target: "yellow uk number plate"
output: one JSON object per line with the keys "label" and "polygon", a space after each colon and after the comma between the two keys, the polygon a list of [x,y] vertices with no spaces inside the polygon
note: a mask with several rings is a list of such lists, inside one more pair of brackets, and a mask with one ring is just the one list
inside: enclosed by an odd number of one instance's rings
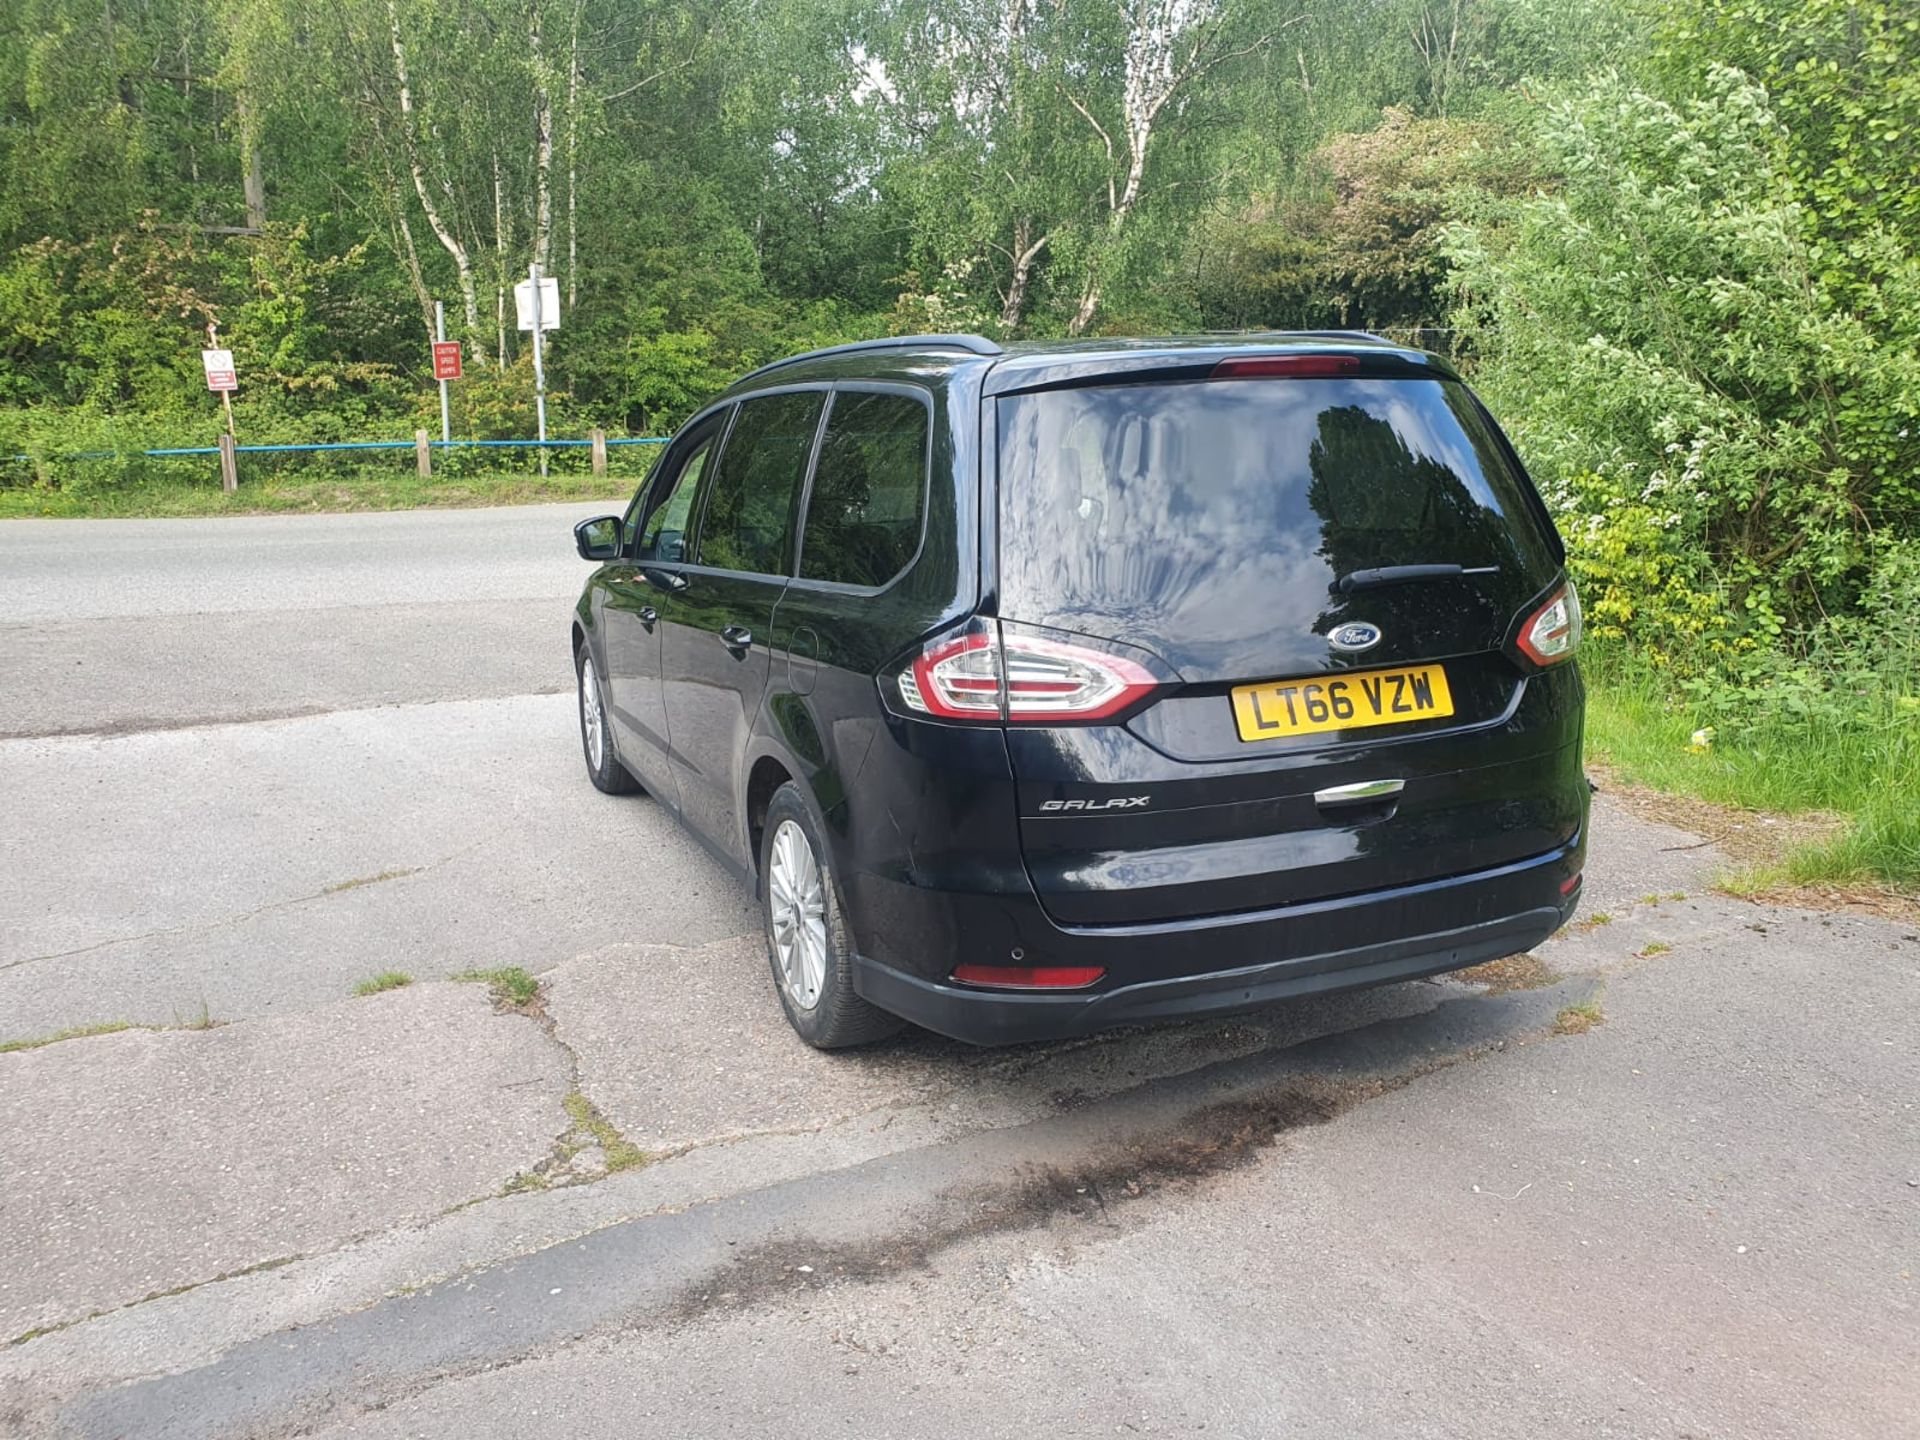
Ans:
{"label": "yellow uk number plate", "polygon": [[1314,733],[1340,731],[1449,716],[1455,712],[1443,667],[1433,665],[1364,672],[1313,679],[1300,679],[1237,687],[1231,694],[1240,739],[1250,742]]}

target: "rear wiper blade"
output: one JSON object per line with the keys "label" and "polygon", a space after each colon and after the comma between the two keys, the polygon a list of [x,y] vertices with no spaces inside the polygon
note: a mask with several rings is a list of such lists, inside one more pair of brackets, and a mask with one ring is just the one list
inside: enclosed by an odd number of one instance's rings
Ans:
{"label": "rear wiper blade", "polygon": [[1464,567],[1455,563],[1399,565],[1357,570],[1341,576],[1332,587],[1338,593],[1349,594],[1368,589],[1403,583],[1498,573],[1499,566]]}

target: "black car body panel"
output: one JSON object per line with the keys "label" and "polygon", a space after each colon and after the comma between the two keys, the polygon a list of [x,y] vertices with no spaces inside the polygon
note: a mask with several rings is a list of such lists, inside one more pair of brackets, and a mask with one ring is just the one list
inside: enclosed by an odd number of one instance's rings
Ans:
{"label": "black car body panel", "polygon": [[[1520,624],[1564,584],[1561,544],[1503,435],[1442,360],[1364,337],[1278,336],[1015,348],[943,339],[801,357],[747,377],[682,430],[625,516],[623,551],[587,583],[574,628],[608,679],[619,759],[743,876],[755,876],[761,816],[778,785],[796,779],[818,807],[856,950],[859,994],[928,1028],[981,1043],[1040,1038],[1432,973],[1527,948],[1565,922],[1578,899],[1589,797],[1581,760],[1583,692],[1575,663],[1535,663],[1520,643]],[[1112,714],[1048,721],[945,717],[915,706],[915,657],[959,634],[1001,653],[1061,642],[1143,678],[1143,693]],[[1242,739],[1233,691],[1272,682],[1376,684],[1379,671],[1441,666],[1452,712],[1272,739]],[[782,413],[821,416],[809,450],[793,424],[754,449],[769,477],[744,533],[760,555],[751,574],[705,530],[707,493],[740,481],[739,416],[774,395],[813,396]],[[965,965],[1084,968],[1099,978],[1069,993],[1028,993],[955,980]],[[916,516],[897,482],[882,505],[859,464],[884,450],[897,478],[915,420],[924,407],[925,485]],[[1181,471],[1179,456],[1296,410],[1301,443],[1239,446],[1243,460]],[[1233,506],[1204,509],[1215,480],[1284,507],[1279,533],[1237,534]],[[1251,355],[1347,367],[1313,378],[1213,379],[1221,362]],[[710,465],[680,532],[668,527],[675,477],[704,445]],[[1020,454],[1049,465],[1067,451],[1058,435],[1091,435],[1079,473],[1037,481]],[[791,518],[774,566],[773,520],[791,464]],[[1357,653],[1333,648],[1328,635],[1356,621],[1375,637]],[[1339,488],[1387,517],[1348,524]],[[1467,573],[1394,577],[1393,567],[1451,567]],[[1287,480],[1268,451],[1296,456],[1304,468]],[[862,433],[854,418],[871,410],[893,430]],[[1399,783],[1377,798],[1337,794],[1386,781]],[[1176,549],[1189,573],[1154,574]],[[1177,491],[1149,515],[1156,483]],[[1242,551],[1222,584],[1220,556]]]}

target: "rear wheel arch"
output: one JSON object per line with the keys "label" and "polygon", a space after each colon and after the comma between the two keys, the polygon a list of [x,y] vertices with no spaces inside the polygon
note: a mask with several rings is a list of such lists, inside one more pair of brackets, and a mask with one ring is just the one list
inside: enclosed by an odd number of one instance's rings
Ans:
{"label": "rear wheel arch", "polygon": [[779,757],[764,753],[752,763],[745,792],[745,814],[749,852],[754,871],[756,894],[764,884],[763,866],[761,860],[767,811],[773,797],[783,785],[795,779],[792,771]]}

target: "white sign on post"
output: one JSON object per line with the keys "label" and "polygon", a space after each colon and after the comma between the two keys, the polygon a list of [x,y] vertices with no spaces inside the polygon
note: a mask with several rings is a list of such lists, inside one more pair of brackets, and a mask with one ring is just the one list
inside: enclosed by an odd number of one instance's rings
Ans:
{"label": "white sign on post", "polygon": [[[544,330],[558,329],[560,325],[559,285],[555,277],[542,277],[539,282],[539,329]],[[533,290],[534,282],[530,279],[517,282],[514,291],[518,329],[524,331],[534,331],[535,300]]]}
{"label": "white sign on post", "polygon": [[223,348],[202,349],[203,364],[208,390],[216,392],[230,392],[237,389],[237,377],[232,352]]}

